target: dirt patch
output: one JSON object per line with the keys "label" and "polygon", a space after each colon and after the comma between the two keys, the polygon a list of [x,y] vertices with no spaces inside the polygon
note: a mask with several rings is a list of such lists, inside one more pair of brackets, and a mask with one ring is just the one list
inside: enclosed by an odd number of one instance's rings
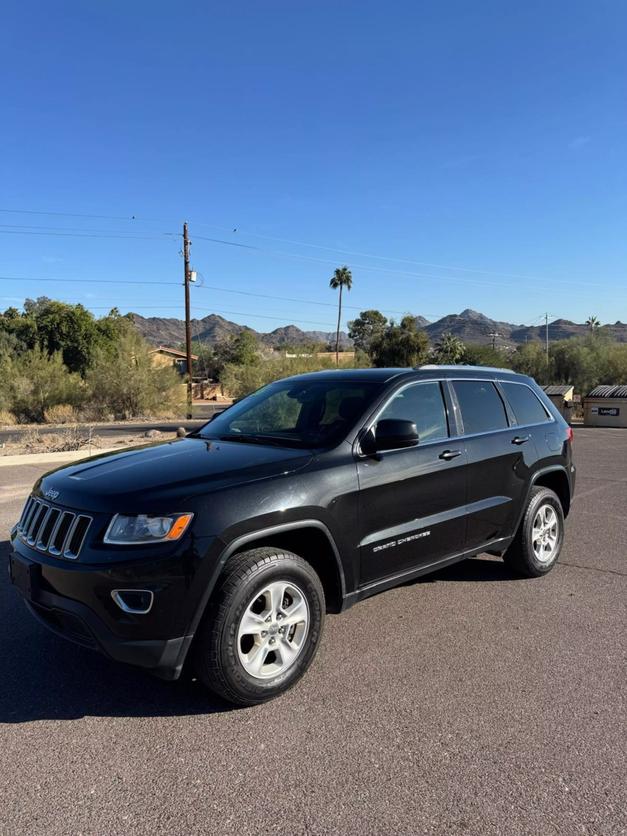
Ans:
{"label": "dirt patch", "polygon": [[96,452],[101,448],[118,448],[122,449],[158,441],[173,439],[177,437],[175,432],[160,432],[156,430],[150,430],[146,432],[131,433],[104,439],[98,436],[93,427],[67,427],[53,433],[48,432],[44,433],[37,429],[33,429],[14,441],[9,441],[0,448],[0,455],[12,455],[63,452],[83,451],[88,455]]}

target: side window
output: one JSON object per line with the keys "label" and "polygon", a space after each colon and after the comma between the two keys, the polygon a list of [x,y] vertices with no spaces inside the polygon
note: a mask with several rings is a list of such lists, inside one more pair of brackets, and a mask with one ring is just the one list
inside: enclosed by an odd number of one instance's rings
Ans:
{"label": "side window", "polygon": [[501,385],[506,395],[508,401],[513,411],[519,425],[540,423],[548,420],[547,412],[535,394],[527,385],[507,382],[501,382]]}
{"label": "side window", "polygon": [[420,442],[448,437],[448,422],[440,385],[437,381],[412,385],[404,389],[394,397],[379,416],[378,420],[385,419],[397,419],[414,421],[418,431]]}
{"label": "side window", "polygon": [[504,404],[494,384],[489,381],[469,381],[454,381],[453,386],[460,406],[464,427],[464,433],[471,434],[493,431],[509,427]]}

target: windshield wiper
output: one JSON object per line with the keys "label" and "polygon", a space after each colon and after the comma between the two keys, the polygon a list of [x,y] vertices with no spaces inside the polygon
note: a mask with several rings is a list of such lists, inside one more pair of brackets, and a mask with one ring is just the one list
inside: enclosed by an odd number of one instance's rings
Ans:
{"label": "windshield wiper", "polygon": [[268,444],[274,446],[302,447],[301,442],[295,439],[291,439],[278,436],[264,435],[256,435],[240,433],[233,433],[219,436],[219,439],[225,441],[233,441],[245,443],[262,444]]}

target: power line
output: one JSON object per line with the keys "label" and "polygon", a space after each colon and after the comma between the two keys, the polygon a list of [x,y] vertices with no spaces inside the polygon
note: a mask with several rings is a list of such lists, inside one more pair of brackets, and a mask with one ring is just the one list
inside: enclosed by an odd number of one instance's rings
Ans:
{"label": "power line", "polygon": [[[456,265],[449,265],[362,252],[338,247],[312,243],[258,233],[237,228],[233,229],[196,220],[196,225],[219,230],[236,232],[252,237],[341,254],[420,266],[433,267],[437,269],[471,273],[545,283],[549,281],[553,283],[586,287],[603,287],[598,283],[541,277],[537,277]],[[145,218],[136,215],[126,216],[114,216],[79,213],[50,212],[38,210],[0,208],[0,212],[11,214],[20,214],[130,221],[142,223],[147,222],[163,222],[165,219]],[[235,242],[194,236],[202,240],[245,248],[280,256],[329,263],[336,263],[302,255],[269,250]],[[448,276],[430,276],[408,271],[396,271],[371,266],[353,265],[359,269],[380,271],[436,280],[463,281],[462,279]],[[501,286],[501,283],[475,282],[477,284]]]}
{"label": "power line", "polygon": [[49,232],[45,232],[18,230],[12,230],[0,229],[0,234],[11,235],[23,235],[36,236],[59,237],[112,239],[133,240],[165,240],[165,238],[156,235],[148,236],[144,236],[133,234],[115,234],[111,233],[97,234],[85,233],[87,234],[75,233]]}
{"label": "power line", "polygon": [[181,283],[149,280],[122,280],[100,279],[93,279],[53,278],[36,278],[28,277],[0,276],[0,281],[34,282],[41,283],[47,282],[60,283],[100,284],[141,285],[160,285],[164,286],[177,287]]}
{"label": "power line", "polygon": [[[281,295],[262,294],[248,291],[234,290],[230,288],[208,285],[203,283],[195,286],[200,289],[206,289],[214,291],[274,300],[287,301],[304,304],[328,307],[336,309],[337,303],[309,300],[300,298],[288,297]],[[342,304],[343,309],[363,311],[368,309],[363,305],[350,305]],[[403,315],[408,313],[408,310],[395,310],[384,308],[383,312],[390,314],[398,314]],[[445,315],[425,312],[423,316],[439,317]]]}
{"label": "power line", "polygon": [[[15,224],[0,224],[0,228],[4,228],[12,230],[33,230],[52,231],[85,233],[106,234],[118,234],[126,236],[131,236],[136,233],[122,230],[96,229],[86,229],[81,227],[51,226]],[[181,233],[153,229],[149,230],[143,229],[142,232],[150,232],[161,235],[181,237]]]}
{"label": "power line", "polygon": [[135,220],[135,216],[112,216],[96,214],[72,213],[49,211],[0,208],[0,213],[15,214],[22,214],[50,216],[67,217],[95,219],[113,220],[128,221]]}
{"label": "power line", "polygon": [[[0,276],[0,280],[26,282],[81,283],[91,283],[96,284],[100,283],[115,284],[159,285],[177,287],[178,283],[172,282],[137,280],[127,280],[50,278],[14,277]],[[332,302],[325,302],[307,299],[288,297],[281,295],[264,294],[247,291],[235,290],[231,288],[202,284],[197,284],[195,288],[272,300],[286,301],[303,304],[337,308],[337,304]],[[361,311],[369,309],[362,305],[343,305],[343,309]],[[403,315],[409,312],[408,310],[395,310],[384,308],[383,312],[389,314],[398,314]],[[425,312],[421,315],[439,318],[445,314]]]}

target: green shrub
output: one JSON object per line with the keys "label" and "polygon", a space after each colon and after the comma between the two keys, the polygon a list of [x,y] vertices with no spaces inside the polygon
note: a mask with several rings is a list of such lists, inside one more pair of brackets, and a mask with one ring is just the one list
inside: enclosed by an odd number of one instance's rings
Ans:
{"label": "green shrub", "polygon": [[53,424],[62,424],[75,423],[78,417],[76,408],[70,404],[56,404],[46,409],[44,413],[44,419],[46,423]]}
{"label": "green shrub", "polygon": [[0,409],[0,425],[7,426],[13,426],[18,423],[17,418],[14,413],[9,410],[5,409]]}
{"label": "green shrub", "polygon": [[123,419],[173,413],[180,414],[182,394],[181,378],[174,369],[167,367],[154,367],[151,362],[150,347],[134,329],[130,328],[121,335],[116,344],[105,350],[101,348],[96,350],[94,361],[86,376],[89,393],[88,405],[94,414],[113,414],[116,419]]}
{"label": "green shrub", "polygon": [[20,421],[35,422],[43,421],[47,410],[60,404],[78,406],[85,397],[85,388],[79,375],[68,371],[59,352],[49,356],[38,347],[19,356],[10,362],[9,374],[4,393],[11,402],[11,410]]}
{"label": "green shrub", "polygon": [[226,365],[221,376],[221,383],[226,393],[235,399],[240,398],[273,381],[294,375],[325,369],[335,368],[335,364],[328,358],[305,357],[293,358],[282,358],[269,360],[253,365],[238,365],[232,362]]}

